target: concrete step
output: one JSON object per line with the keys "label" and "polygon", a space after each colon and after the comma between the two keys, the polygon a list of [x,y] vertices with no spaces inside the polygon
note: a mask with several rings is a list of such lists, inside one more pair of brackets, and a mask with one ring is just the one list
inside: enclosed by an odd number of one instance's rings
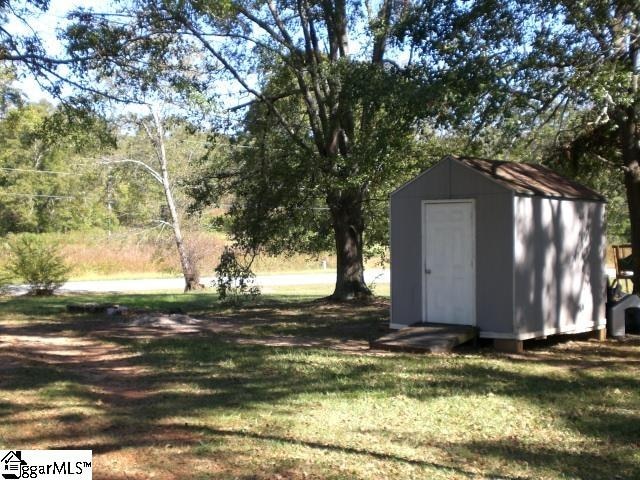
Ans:
{"label": "concrete step", "polygon": [[371,348],[397,351],[433,353],[444,353],[449,352],[455,347],[476,338],[478,333],[477,328],[472,326],[439,324],[431,323],[423,323],[396,331],[370,342]]}

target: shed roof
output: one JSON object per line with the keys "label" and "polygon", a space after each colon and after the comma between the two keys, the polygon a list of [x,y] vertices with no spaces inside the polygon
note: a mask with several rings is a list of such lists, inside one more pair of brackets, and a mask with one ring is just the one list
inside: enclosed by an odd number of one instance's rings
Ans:
{"label": "shed roof", "polygon": [[606,201],[605,197],[593,190],[577,182],[567,178],[544,166],[537,164],[512,162],[491,160],[472,157],[459,157],[453,155],[449,157],[479,172],[520,195],[537,196],[571,199],[579,199],[597,201]]}

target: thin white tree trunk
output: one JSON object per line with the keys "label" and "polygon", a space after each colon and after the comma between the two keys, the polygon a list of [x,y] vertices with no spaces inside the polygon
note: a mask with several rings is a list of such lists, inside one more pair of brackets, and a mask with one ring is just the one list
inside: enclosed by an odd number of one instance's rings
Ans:
{"label": "thin white tree trunk", "polygon": [[[171,221],[162,223],[168,225],[172,228],[185,282],[185,292],[201,288],[199,273],[197,267],[192,261],[184,241],[180,225],[180,218],[178,214],[169,176],[168,165],[168,159],[164,140],[165,134],[161,115],[157,107],[149,105],[153,120],[153,126],[148,125],[145,121],[141,121],[137,124],[143,129],[153,146],[160,169],[155,168],[149,163],[138,159],[130,158],[117,159],[109,158],[103,158],[102,163],[108,165],[123,163],[133,164],[145,169],[149,175],[162,186],[168,208],[170,213]],[[111,210],[111,202],[108,209]]]}
{"label": "thin white tree trunk", "polygon": [[174,233],[174,237],[180,260],[182,270],[185,280],[185,292],[199,288],[199,273],[189,257],[187,249],[185,245],[180,226],[180,222],[173,195],[169,178],[168,168],[168,164],[164,139],[164,128],[158,111],[154,108],[152,111],[155,129],[156,147],[157,156],[160,166],[160,179],[164,192],[171,219],[171,226]]}

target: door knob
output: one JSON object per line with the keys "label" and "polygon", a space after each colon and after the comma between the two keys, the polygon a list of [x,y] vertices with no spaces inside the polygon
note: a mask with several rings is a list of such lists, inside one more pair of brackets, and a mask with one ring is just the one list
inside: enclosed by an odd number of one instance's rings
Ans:
{"label": "door knob", "polygon": [[426,274],[431,274],[431,269],[426,268],[425,271]]}

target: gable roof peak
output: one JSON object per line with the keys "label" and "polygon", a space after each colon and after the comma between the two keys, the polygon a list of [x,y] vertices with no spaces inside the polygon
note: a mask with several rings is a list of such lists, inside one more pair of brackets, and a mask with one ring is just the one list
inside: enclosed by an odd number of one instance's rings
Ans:
{"label": "gable roof peak", "polygon": [[607,201],[604,197],[594,190],[573,180],[563,176],[551,169],[539,164],[493,160],[468,156],[449,155],[442,160],[451,159],[468,167],[491,179],[497,183],[513,191],[518,195],[547,197],[563,199],[578,199],[596,201]]}

